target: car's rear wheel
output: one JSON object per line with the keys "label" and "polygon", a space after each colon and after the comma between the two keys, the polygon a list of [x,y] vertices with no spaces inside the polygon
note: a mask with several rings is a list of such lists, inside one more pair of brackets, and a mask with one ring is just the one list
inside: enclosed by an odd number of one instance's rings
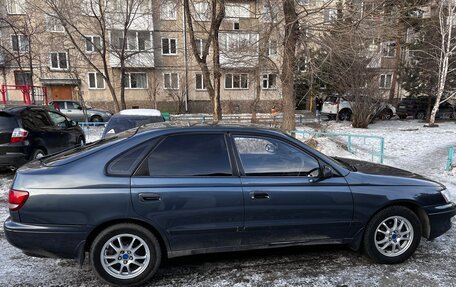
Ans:
{"label": "car's rear wheel", "polygon": [[92,122],[103,122],[103,118],[101,116],[95,115],[91,117],[90,120]]}
{"label": "car's rear wheel", "polygon": [[106,229],[99,234],[93,242],[90,251],[90,259],[94,270],[97,276],[109,284],[128,286],[143,284],[153,276],[159,267],[161,260],[161,252],[159,243],[154,235],[148,230],[141,226],[133,224],[117,224]]}
{"label": "car's rear wheel", "polygon": [[342,121],[350,121],[351,119],[352,114],[350,110],[346,109],[339,112],[339,119]]}
{"label": "car's rear wheel", "polygon": [[388,108],[389,109],[384,109],[380,114],[380,118],[383,120],[390,120],[394,115],[392,110]]}
{"label": "car's rear wheel", "polygon": [[34,159],[39,159],[45,156],[46,156],[46,152],[41,149],[35,149],[33,153],[31,158]]}
{"label": "car's rear wheel", "polygon": [[398,206],[392,206],[381,211],[373,217],[367,226],[364,238],[364,247],[368,256],[377,262],[381,263],[392,264],[400,263],[408,259],[415,251],[421,240],[421,225],[419,219],[415,213],[406,207]]}

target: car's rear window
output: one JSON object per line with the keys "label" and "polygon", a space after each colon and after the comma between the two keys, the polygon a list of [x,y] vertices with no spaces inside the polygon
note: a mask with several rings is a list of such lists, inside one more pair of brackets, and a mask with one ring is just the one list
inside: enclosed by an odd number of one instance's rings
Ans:
{"label": "car's rear window", "polygon": [[119,133],[133,128],[152,123],[164,122],[163,117],[159,116],[115,116],[110,119],[104,131],[103,136],[104,137]]}
{"label": "car's rear window", "polygon": [[18,127],[18,124],[16,119],[14,116],[4,112],[0,112],[0,130],[12,130],[17,127]]}
{"label": "car's rear window", "polygon": [[56,166],[65,164],[86,156],[90,155],[111,145],[130,137],[136,133],[136,129],[131,130],[117,134],[114,136],[91,143],[81,147],[72,148],[64,151],[57,154],[45,157],[41,159],[42,163],[47,166]]}

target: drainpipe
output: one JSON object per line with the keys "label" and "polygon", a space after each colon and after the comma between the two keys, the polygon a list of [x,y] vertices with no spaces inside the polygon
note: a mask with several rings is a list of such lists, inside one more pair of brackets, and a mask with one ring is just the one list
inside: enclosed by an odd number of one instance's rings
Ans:
{"label": "drainpipe", "polygon": [[183,8],[183,29],[184,49],[184,53],[185,73],[185,111],[188,112],[188,99],[189,101],[188,92],[189,88],[188,83],[188,59],[187,40],[187,36],[186,17],[187,17],[185,8],[184,10]]}

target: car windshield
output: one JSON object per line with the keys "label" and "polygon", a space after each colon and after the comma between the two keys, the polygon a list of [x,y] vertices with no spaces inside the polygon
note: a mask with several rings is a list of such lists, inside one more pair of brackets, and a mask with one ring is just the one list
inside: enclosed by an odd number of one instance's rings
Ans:
{"label": "car windshield", "polygon": [[111,135],[115,134],[137,127],[147,124],[160,122],[164,122],[163,117],[159,116],[139,116],[121,115],[117,115],[112,117],[108,123],[103,133],[103,138]]}

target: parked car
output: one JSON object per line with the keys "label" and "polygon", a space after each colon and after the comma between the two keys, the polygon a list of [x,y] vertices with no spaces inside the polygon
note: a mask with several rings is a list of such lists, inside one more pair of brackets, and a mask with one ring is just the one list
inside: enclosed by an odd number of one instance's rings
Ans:
{"label": "parked car", "polygon": [[[404,119],[410,116],[415,119],[419,119],[421,120],[426,119],[428,110],[429,110],[429,105],[431,105],[431,110],[436,100],[435,96],[430,98],[426,96],[422,96],[420,97],[408,97],[401,100],[398,105],[397,112],[400,119]],[[456,107],[447,102],[439,104],[439,109],[436,115],[436,118],[456,118]]]}
{"label": "parked car", "polygon": [[[79,102],[75,101],[67,101],[55,100],[57,101],[52,101],[48,104],[52,105],[61,112],[71,119],[77,122],[85,122],[86,120],[84,113],[83,108]],[[109,111],[104,110],[100,109],[95,109],[89,106],[86,106],[87,114],[87,119],[91,122],[108,122],[112,115]]]}
{"label": "parked car", "polygon": [[443,185],[407,171],[368,162],[328,157],[280,131],[258,128],[209,124],[188,126],[152,124],[127,131],[80,148],[32,162],[17,171],[9,193],[10,216],[4,223],[5,236],[9,242],[29,255],[75,258],[82,264],[87,251],[94,271],[106,283],[118,285],[142,284],[150,279],[158,269],[162,259],[195,254],[315,244],[345,244],[356,250],[362,249],[376,262],[391,264],[403,262],[413,254],[423,236],[428,239],[436,238],[451,228],[451,219],[456,213],[456,205],[450,201],[449,191]]}
{"label": "parked car", "polygon": [[0,111],[0,166],[8,168],[15,169],[29,161],[73,147],[85,144],[85,138],[84,133],[78,125],[59,112],[47,107],[37,106],[20,106],[6,108]]}
{"label": "parked car", "polygon": [[[338,107],[337,105],[339,102],[339,120],[346,121],[344,120],[350,121],[352,116],[352,112],[351,103],[345,97],[333,96],[328,96],[324,101],[321,113],[322,116],[326,116],[330,119],[336,119],[337,111]],[[381,119],[388,120],[392,118],[396,113],[396,108],[392,105],[388,103],[383,102],[378,104],[375,108],[375,117]]]}
{"label": "parked car", "polygon": [[125,131],[129,129],[141,126],[147,124],[160,122],[164,122],[165,120],[161,112],[155,109],[126,109],[128,110],[123,110],[116,114],[111,117],[104,130],[102,137],[103,138]]}

